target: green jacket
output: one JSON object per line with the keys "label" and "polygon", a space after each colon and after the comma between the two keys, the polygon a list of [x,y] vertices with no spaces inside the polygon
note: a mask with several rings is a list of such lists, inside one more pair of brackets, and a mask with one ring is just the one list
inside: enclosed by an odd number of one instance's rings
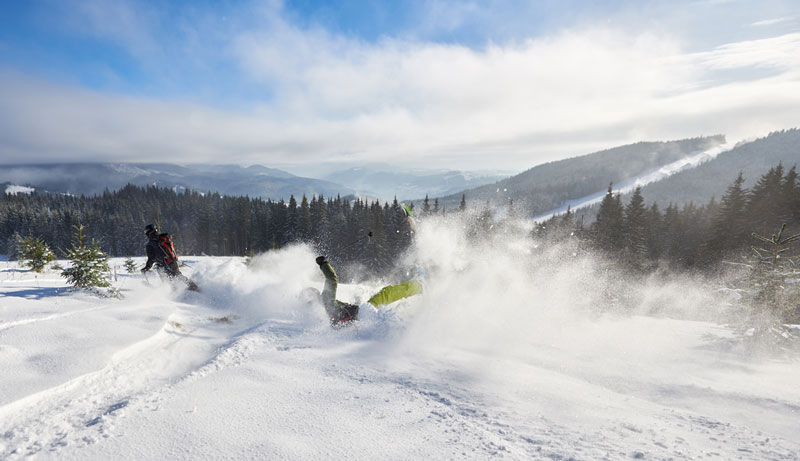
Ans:
{"label": "green jacket", "polygon": [[344,322],[357,319],[359,310],[359,306],[342,302],[336,299],[336,295],[338,287],[338,276],[330,264],[327,262],[319,266],[325,277],[325,285],[321,295],[323,304],[330,319],[331,323],[335,325]]}

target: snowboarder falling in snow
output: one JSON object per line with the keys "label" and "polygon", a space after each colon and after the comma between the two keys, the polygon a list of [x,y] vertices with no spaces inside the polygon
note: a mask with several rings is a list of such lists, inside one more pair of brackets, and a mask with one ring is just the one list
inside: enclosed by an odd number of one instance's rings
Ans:
{"label": "snowboarder falling in snow", "polygon": [[[317,256],[316,261],[325,277],[325,285],[321,294],[314,288],[309,289],[318,296],[326,311],[332,326],[336,327],[344,325],[358,318],[359,309],[358,305],[337,301],[336,296],[338,285],[338,276],[325,256]],[[414,279],[397,285],[386,286],[367,301],[375,307],[392,303],[401,299],[422,293],[422,284]]]}
{"label": "snowboarder falling in snow", "polygon": [[[338,284],[338,276],[325,256],[317,256],[316,261],[325,277],[325,284],[322,294],[314,288],[308,288],[300,295],[308,300],[316,299],[322,303],[330,320],[332,326],[337,328],[343,326],[352,321],[358,319],[359,309],[358,305],[341,302],[336,299]],[[399,284],[387,286],[383,288],[369,299],[368,303],[376,308],[380,306],[387,305],[399,300],[422,293],[424,286],[417,280],[410,280]],[[416,230],[411,207],[402,202],[402,206],[408,222],[410,231],[413,235]],[[424,279],[424,272],[419,267],[416,275]],[[372,238],[372,231],[367,235]]]}
{"label": "snowboarder falling in snow", "polygon": [[197,285],[192,281],[181,273],[178,264],[178,256],[174,248],[171,235],[167,233],[159,233],[156,227],[149,223],[145,228],[145,233],[149,240],[146,246],[147,261],[144,268],[140,270],[144,274],[150,270],[154,265],[161,277],[167,277],[174,280],[179,280],[186,284],[189,290],[195,291],[199,291]]}

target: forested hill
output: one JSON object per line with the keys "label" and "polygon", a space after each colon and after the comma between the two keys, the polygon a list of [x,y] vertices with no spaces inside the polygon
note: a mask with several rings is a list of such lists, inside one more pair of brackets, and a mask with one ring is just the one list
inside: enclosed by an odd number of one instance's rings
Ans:
{"label": "forested hill", "polygon": [[665,206],[671,203],[681,205],[691,202],[704,203],[713,197],[720,199],[730,184],[741,172],[744,178],[744,187],[752,187],[760,177],[770,169],[780,163],[787,169],[795,165],[800,166],[800,128],[771,133],[766,137],[751,142],[741,143],[731,150],[720,154],[715,158],[694,168],[679,172],[661,181],[650,184],[642,188],[642,194],[647,203],[656,203]]}
{"label": "forested hill", "polygon": [[[517,211],[531,217],[556,208],[565,201],[605,190],[610,182],[620,182],[724,143],[724,135],[665,142],[642,142],[601,151],[578,157],[543,164],[496,183],[464,191],[468,203],[473,205],[489,203],[495,206],[505,206],[511,199]],[[439,204],[447,209],[454,209],[458,207],[462,197],[462,193],[439,198]]]}
{"label": "forested hill", "polygon": [[222,196],[218,194],[201,194],[190,190],[178,193],[170,189],[129,185],[120,190],[90,197],[40,193],[0,194],[0,254],[15,255],[17,238],[32,236],[43,240],[61,255],[70,245],[74,224],[86,225],[88,238],[101,240],[103,250],[112,256],[143,255],[146,240],[143,229],[147,223],[156,224],[160,230],[173,234],[179,253],[195,255],[250,255],[300,242],[308,243],[343,267],[345,275],[349,266],[363,266],[373,275],[383,275],[393,262],[410,244],[411,236],[405,213],[395,200],[393,204],[319,197],[274,201],[255,198]]}

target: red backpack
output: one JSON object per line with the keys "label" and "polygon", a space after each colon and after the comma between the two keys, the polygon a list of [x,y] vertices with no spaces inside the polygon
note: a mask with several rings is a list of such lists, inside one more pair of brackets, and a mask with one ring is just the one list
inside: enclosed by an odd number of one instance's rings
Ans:
{"label": "red backpack", "polygon": [[164,254],[165,258],[165,263],[168,265],[172,264],[172,262],[177,260],[177,255],[175,251],[172,238],[169,233],[163,233],[159,235],[157,241],[160,248]]}

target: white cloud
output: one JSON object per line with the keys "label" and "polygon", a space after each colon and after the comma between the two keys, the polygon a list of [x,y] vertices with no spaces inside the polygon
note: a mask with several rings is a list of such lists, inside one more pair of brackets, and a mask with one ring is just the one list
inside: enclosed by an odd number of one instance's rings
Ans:
{"label": "white cloud", "polygon": [[794,21],[796,19],[793,17],[783,17],[779,18],[776,18],[758,21],[750,24],[751,27],[763,27],[776,25]]}
{"label": "white cloud", "polygon": [[[301,29],[284,21],[275,3],[262,8],[259,30],[244,30],[230,41],[240,69],[230,69],[271,90],[275,98],[247,110],[225,111],[196,104],[112,95],[34,81],[17,74],[0,74],[0,153],[4,162],[25,162],[31,159],[68,160],[103,158],[132,161],[221,162],[274,165],[340,160],[381,161],[402,158],[407,164],[467,168],[492,167],[522,169],[547,161],[641,140],[670,139],[720,133],[743,137],[800,125],[800,34],[734,43],[699,53],[685,53],[679,37],[653,33],[633,34],[601,27],[566,30],[552,36],[506,44],[488,44],[484,49],[390,38],[375,43],[334,35],[322,29]],[[123,33],[137,44],[135,33]]]}
{"label": "white cloud", "polygon": [[699,68],[718,69],[731,69],[748,67],[769,68],[778,71],[791,72],[795,74],[800,70],[800,33],[792,33],[776,37],[758,40],[745,41],[721,46],[709,52],[699,53],[688,56],[690,60],[696,60]]}

